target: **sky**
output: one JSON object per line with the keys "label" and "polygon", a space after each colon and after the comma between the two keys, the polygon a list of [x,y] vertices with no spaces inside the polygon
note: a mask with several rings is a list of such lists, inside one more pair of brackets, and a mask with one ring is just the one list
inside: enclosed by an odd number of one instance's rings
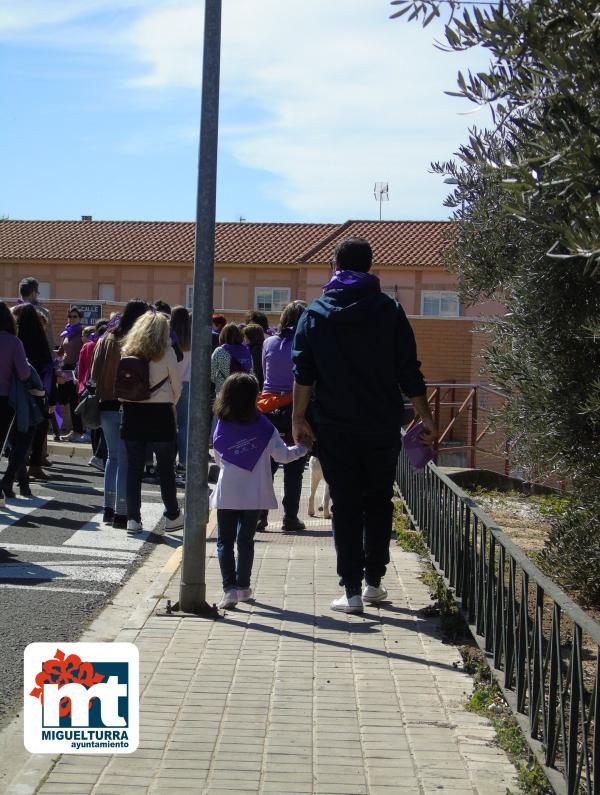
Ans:
{"label": "sky", "polygon": [[[372,192],[376,180],[389,183],[389,201],[382,204],[383,219],[445,219],[450,214],[442,202],[450,187],[430,171],[430,162],[449,159],[466,137],[469,126],[486,124],[474,107],[443,92],[455,89],[458,68],[480,68],[487,63],[482,53],[443,53],[433,46],[444,30],[388,18],[394,9],[388,0],[223,0],[217,221],[335,222],[379,218],[379,205]],[[97,220],[193,220],[195,214],[204,3],[197,0],[0,0],[0,217],[28,219],[77,219],[86,214]]]}

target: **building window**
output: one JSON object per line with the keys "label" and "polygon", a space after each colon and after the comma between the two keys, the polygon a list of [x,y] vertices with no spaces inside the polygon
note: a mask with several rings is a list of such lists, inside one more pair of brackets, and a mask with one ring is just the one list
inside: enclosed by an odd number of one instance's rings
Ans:
{"label": "building window", "polygon": [[98,288],[98,299],[108,301],[115,302],[115,285],[111,283],[99,283]]}
{"label": "building window", "polygon": [[50,282],[38,282],[38,288],[39,298],[42,300],[46,300],[50,298]]}
{"label": "building window", "polygon": [[193,300],[193,285],[187,285],[185,289],[185,305],[188,310],[192,310]]}
{"label": "building window", "polygon": [[458,293],[447,291],[422,291],[421,296],[421,313],[423,316],[436,317],[459,317],[460,313],[460,307]]}
{"label": "building window", "polygon": [[255,290],[255,308],[263,312],[270,313],[281,312],[290,301],[290,288],[280,288],[258,287]]}

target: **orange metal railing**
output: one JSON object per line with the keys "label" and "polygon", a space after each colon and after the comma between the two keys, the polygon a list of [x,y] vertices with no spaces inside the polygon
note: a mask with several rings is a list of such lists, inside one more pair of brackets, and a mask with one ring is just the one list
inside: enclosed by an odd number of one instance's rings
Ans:
{"label": "orange metal railing", "polygon": [[445,455],[465,453],[465,465],[475,468],[479,464],[508,474],[510,467],[508,439],[501,429],[497,428],[493,421],[493,415],[502,406],[507,396],[502,391],[483,384],[469,383],[448,382],[427,382],[428,400],[439,435],[435,450],[435,464]]}

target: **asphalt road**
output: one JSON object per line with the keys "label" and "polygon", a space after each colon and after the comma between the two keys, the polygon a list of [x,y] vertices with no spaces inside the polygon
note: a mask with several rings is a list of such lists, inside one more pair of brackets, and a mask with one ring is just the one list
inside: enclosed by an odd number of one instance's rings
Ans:
{"label": "asphalt road", "polygon": [[162,537],[162,508],[158,487],[144,484],[142,514],[145,527],[154,529],[132,537],[122,530],[115,530],[102,524],[102,473],[90,468],[83,459],[56,458],[53,466],[47,470],[53,480],[43,484],[32,482],[33,499],[18,498],[6,501],[6,508],[0,510],[0,728],[10,720],[22,706],[22,674],[24,649],[31,642],[77,641],[83,631],[156,545],[174,539]]}

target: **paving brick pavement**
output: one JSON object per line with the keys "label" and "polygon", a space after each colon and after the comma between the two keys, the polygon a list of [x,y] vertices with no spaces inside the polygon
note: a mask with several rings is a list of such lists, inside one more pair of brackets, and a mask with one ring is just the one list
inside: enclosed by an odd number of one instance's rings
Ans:
{"label": "paving brick pavement", "polygon": [[[304,535],[290,538],[281,534],[275,513],[269,532],[257,535],[253,581],[257,601],[230,610],[218,621],[150,616],[140,630],[125,629],[117,639],[136,642],[141,660],[140,749],[129,756],[62,756],[38,791],[42,795],[233,795],[279,793],[287,795],[426,795],[441,793],[497,795],[518,791],[514,767],[493,741],[494,731],[486,720],[463,710],[473,682],[460,668],[457,649],[440,641],[435,619],[424,619],[418,611],[430,602],[428,591],[419,578],[419,559],[393,545],[392,562],[385,580],[391,601],[355,617],[330,612],[329,601],[339,593],[329,523],[313,519]],[[208,540],[207,592],[216,599],[221,584],[214,540]],[[177,571],[165,594],[174,601],[178,599],[179,575]]]}

